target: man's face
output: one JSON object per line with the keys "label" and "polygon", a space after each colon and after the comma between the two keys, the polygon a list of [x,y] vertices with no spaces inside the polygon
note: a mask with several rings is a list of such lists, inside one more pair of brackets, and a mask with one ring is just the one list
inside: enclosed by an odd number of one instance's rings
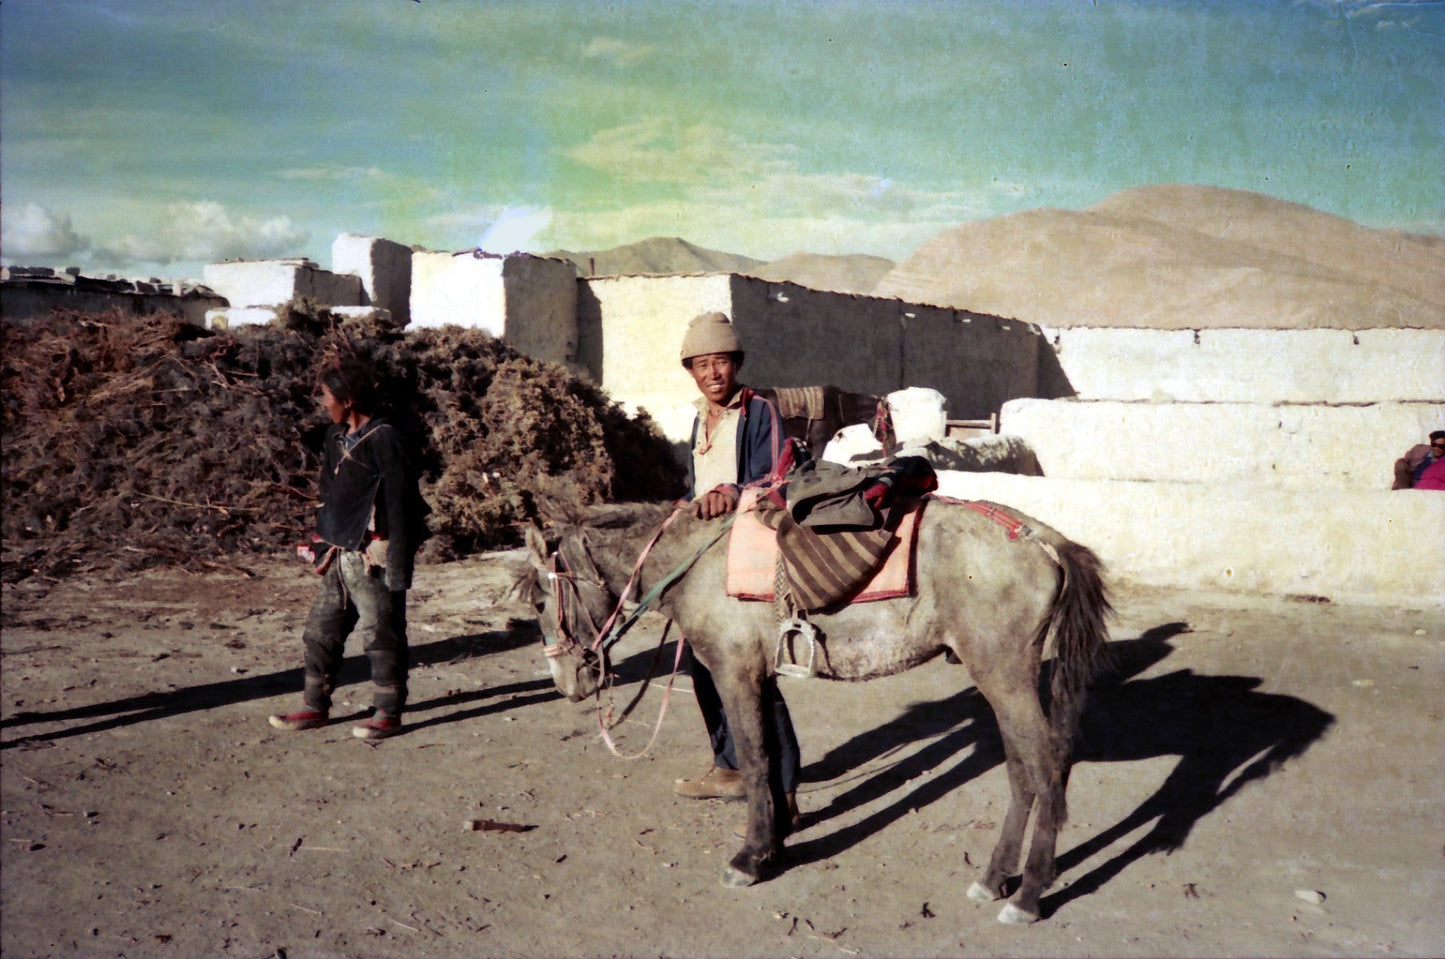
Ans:
{"label": "man's face", "polygon": [[1445,458],[1445,438],[1431,440],[1430,444],[1433,455],[1437,458]]}
{"label": "man's face", "polygon": [[691,373],[700,391],[707,400],[718,405],[723,405],[737,388],[737,367],[729,353],[714,353],[693,357],[691,363]]}
{"label": "man's face", "polygon": [[348,416],[349,411],[346,404],[336,398],[332,392],[323,384],[321,390],[321,404],[328,414],[332,422],[338,424],[345,422]]}

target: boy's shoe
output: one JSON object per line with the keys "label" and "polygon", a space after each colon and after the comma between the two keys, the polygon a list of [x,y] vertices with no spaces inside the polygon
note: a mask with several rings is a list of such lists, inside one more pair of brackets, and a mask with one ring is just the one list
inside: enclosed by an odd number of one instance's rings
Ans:
{"label": "boy's shoe", "polygon": [[375,714],[370,718],[352,728],[352,734],[357,738],[365,740],[377,740],[389,737],[403,731],[400,717],[381,714]]}
{"label": "boy's shoe", "polygon": [[307,730],[324,726],[328,721],[328,713],[323,710],[308,709],[282,714],[273,714],[268,717],[269,724],[278,729],[292,731]]}

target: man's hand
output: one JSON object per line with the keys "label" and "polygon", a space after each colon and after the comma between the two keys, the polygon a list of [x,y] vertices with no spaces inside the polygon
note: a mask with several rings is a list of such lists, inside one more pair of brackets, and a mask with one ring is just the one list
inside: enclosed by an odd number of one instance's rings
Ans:
{"label": "man's hand", "polygon": [[695,516],[707,520],[726,515],[734,511],[737,507],[740,496],[738,489],[728,486],[719,486],[693,501],[693,512]]}

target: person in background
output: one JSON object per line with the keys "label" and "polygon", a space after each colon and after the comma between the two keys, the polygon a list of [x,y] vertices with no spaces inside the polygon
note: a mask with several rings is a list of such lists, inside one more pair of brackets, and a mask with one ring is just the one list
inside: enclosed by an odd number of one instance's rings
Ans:
{"label": "person in background", "polygon": [[1445,490],[1445,455],[1439,455],[1434,461],[1426,465],[1415,479],[1413,488],[1419,490]]}
{"label": "person in background", "polygon": [[[684,336],[680,356],[701,394],[693,427],[688,462],[689,496],[694,514],[704,520],[724,516],[737,509],[742,486],[764,479],[772,472],[784,439],[781,420],[773,404],[740,384],[737,378],[745,354],[729,318],[721,312],[708,312],[693,318]],[[711,742],[713,762],[697,779],[674,781],[674,792],[690,798],[743,799],[746,795],[726,714],[709,670],[693,658],[688,650],[695,693]],[[783,829],[796,828],[799,820],[795,794],[801,775],[800,753],[790,714],[774,679],[764,688],[764,715],[769,737],[777,748],[787,812]]]}
{"label": "person in background", "polygon": [[[1394,490],[1416,488],[1440,488],[1432,485],[1421,486],[1420,483],[1426,472],[1437,462],[1445,458],[1445,430],[1437,430],[1429,434],[1429,445],[1420,444],[1413,447],[1394,464]],[[1439,481],[1432,478],[1431,483]]]}
{"label": "person in background", "polygon": [[370,660],[374,691],[372,716],[352,728],[356,737],[372,741],[401,732],[409,666],[405,603],[412,578],[414,553],[425,536],[425,507],[407,461],[400,433],[376,412],[378,398],[371,368],[357,360],[347,360],[325,366],[319,376],[321,404],[333,422],[325,437],[319,487],[321,503],[311,550],[321,582],[303,633],[304,661],[303,709],[268,717],[274,728],[296,731],[320,727],[328,723],[332,694],[349,634],[357,633]]}

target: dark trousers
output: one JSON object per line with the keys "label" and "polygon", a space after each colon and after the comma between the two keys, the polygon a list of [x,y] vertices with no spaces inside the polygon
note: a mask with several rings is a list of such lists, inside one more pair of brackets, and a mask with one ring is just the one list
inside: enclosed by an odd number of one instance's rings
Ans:
{"label": "dark trousers", "polygon": [[368,568],[362,552],[340,551],[324,575],[303,633],[305,686],[304,701],[307,708],[328,711],[348,636],[357,633],[370,660],[374,694],[373,705],[378,713],[399,717],[406,701],[409,652],[406,631],[406,591],[388,591],[382,567]]}
{"label": "dark trousers", "polygon": [[[774,679],[768,679],[762,689],[764,732],[768,752],[777,759],[776,771],[782,777],[773,787],[787,793],[795,792],[801,779],[800,749],[787,705]],[[729,729],[726,715],[710,671],[692,655],[689,647],[688,655],[695,694],[710,739],[716,766],[729,769],[738,769],[735,744]]]}

